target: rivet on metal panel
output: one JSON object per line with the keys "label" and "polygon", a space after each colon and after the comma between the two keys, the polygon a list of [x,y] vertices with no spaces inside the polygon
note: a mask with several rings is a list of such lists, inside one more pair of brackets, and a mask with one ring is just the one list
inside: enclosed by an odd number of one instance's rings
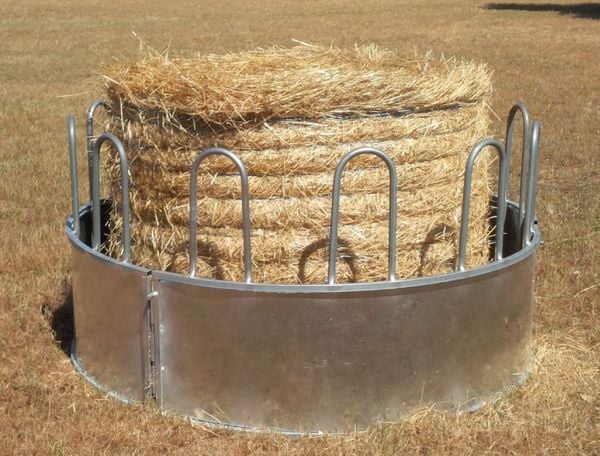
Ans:
{"label": "rivet on metal panel", "polygon": [[192,165],[190,185],[190,214],[189,237],[190,262],[189,275],[193,277],[196,275],[197,261],[197,176],[200,165],[205,158],[212,155],[220,155],[229,158],[237,168],[241,179],[241,192],[243,224],[244,276],[246,283],[251,283],[252,279],[252,263],[250,234],[251,230],[250,221],[249,198],[248,175],[247,171],[244,165],[237,155],[227,149],[215,147],[207,149],[200,152],[195,158]]}
{"label": "rivet on metal panel", "polygon": [[384,161],[389,171],[389,213],[388,236],[388,281],[395,281],[396,263],[396,234],[397,212],[397,176],[395,166],[392,160],[383,152],[377,149],[368,147],[363,147],[353,150],[345,155],[339,163],[336,168],[333,185],[331,217],[330,222],[329,254],[328,277],[328,284],[332,285],[335,284],[338,237],[339,212],[341,185],[341,179],[345,168],[348,162],[357,156],[366,154],[375,155]]}
{"label": "rivet on metal panel", "polygon": [[456,268],[457,271],[464,271],[465,267],[466,251],[468,236],[468,223],[469,219],[472,175],[475,161],[481,152],[488,146],[495,148],[498,153],[499,157],[498,190],[498,202],[496,227],[495,261],[502,260],[504,230],[507,202],[508,168],[504,146],[497,139],[485,139],[476,144],[473,148],[468,158],[465,170],[462,209],[458,258]]}

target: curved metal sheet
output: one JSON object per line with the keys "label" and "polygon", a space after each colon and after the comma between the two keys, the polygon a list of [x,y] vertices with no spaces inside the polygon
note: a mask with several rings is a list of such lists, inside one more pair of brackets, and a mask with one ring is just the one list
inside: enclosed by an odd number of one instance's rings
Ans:
{"label": "curved metal sheet", "polygon": [[435,403],[439,407],[454,407],[483,399],[520,380],[529,367],[534,258],[530,257],[490,276],[434,286],[372,292],[333,292],[321,294],[286,294],[210,289],[164,280],[155,280],[156,304],[158,308],[160,367],[160,408],[215,423],[225,423],[250,427],[271,427],[313,432],[333,432],[365,427],[379,420],[396,420],[417,406]]}
{"label": "curved metal sheet", "polygon": [[[75,327],[76,360],[88,375],[110,390],[117,392],[131,400],[142,401],[145,395],[147,370],[147,355],[148,349],[146,315],[147,309],[146,294],[148,270],[111,260],[107,262],[105,257],[73,237],[68,225],[67,228],[72,247],[72,279]],[[81,230],[91,230],[90,212],[86,211],[82,215]]]}
{"label": "curved metal sheet", "polygon": [[[439,407],[478,407],[485,399],[522,380],[529,368],[535,251],[541,239],[537,227],[532,244],[500,261],[469,271],[403,281],[362,284],[292,286],[220,282],[148,270],[108,258],[88,247],[91,222],[89,207],[81,212],[83,242],[78,239],[67,225],[67,233],[73,247],[73,278],[78,360],[88,378],[130,399],[142,400],[151,375],[148,369],[151,345],[155,348],[155,390],[160,409],[189,416],[212,424],[250,430],[267,428],[292,432],[336,432],[365,427],[377,421],[398,419],[417,406],[435,403]],[[510,205],[506,228],[508,241],[518,226],[518,207]],[[146,312],[150,295],[156,337],[153,344],[148,344],[149,330]]]}

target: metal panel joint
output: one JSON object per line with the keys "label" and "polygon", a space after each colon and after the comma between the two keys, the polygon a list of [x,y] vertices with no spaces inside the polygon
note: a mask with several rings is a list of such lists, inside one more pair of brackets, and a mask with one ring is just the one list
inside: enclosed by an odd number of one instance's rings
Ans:
{"label": "metal panel joint", "polygon": [[156,306],[154,302],[158,296],[158,292],[154,288],[153,280],[151,271],[147,274],[146,303],[146,344],[147,348],[146,353],[146,391],[147,389],[146,398],[150,401],[156,401],[156,387],[155,387],[157,376],[157,341],[155,325],[156,319]]}

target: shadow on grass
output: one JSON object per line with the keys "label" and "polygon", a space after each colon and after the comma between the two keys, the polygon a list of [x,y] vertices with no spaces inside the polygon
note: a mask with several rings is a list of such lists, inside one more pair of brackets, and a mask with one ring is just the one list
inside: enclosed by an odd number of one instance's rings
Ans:
{"label": "shadow on grass", "polygon": [[42,306],[42,312],[49,323],[52,330],[53,338],[62,351],[68,356],[70,356],[70,350],[72,341],[74,337],[74,323],[72,287],[70,281],[65,279],[62,283],[60,289],[60,294],[59,299],[55,302],[45,302]]}
{"label": "shadow on grass", "polygon": [[541,4],[527,3],[488,3],[485,7],[486,9],[501,10],[509,10],[535,12],[557,12],[563,15],[572,15],[579,18],[584,18],[597,20],[600,19],[600,3],[586,3],[568,4],[546,3]]}

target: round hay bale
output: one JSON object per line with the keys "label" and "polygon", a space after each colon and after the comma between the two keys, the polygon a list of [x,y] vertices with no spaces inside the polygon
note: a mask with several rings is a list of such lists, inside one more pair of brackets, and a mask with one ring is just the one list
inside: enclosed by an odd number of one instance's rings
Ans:
{"label": "round hay bale", "polygon": [[[193,157],[202,149],[215,146],[228,148],[240,156],[249,173],[254,281],[274,283],[320,283],[326,281],[328,236],[333,176],[337,163],[348,151],[364,145],[379,148],[393,159],[398,171],[397,276],[401,278],[450,272],[456,255],[464,163],[472,145],[487,133],[487,103],[491,90],[490,77],[484,65],[426,56],[404,56],[370,46],[347,50],[304,45],[286,49],[263,49],[235,54],[174,58],[154,54],[136,63],[118,63],[106,69],[104,79],[110,104],[108,129],[124,139],[130,164],[133,261],[147,267],[185,273],[188,269],[189,180]],[[374,156],[361,156],[350,162],[342,180],[338,282],[386,280],[387,271],[388,169]],[[210,157],[201,166],[198,179],[198,275],[229,280],[243,280],[240,180],[232,163],[223,157]],[[469,267],[484,264],[488,258],[488,163],[483,156],[474,176],[469,249]],[[120,201],[118,161],[109,153],[106,168],[115,203]],[[121,248],[119,208],[113,214],[109,251],[117,257]]]}

